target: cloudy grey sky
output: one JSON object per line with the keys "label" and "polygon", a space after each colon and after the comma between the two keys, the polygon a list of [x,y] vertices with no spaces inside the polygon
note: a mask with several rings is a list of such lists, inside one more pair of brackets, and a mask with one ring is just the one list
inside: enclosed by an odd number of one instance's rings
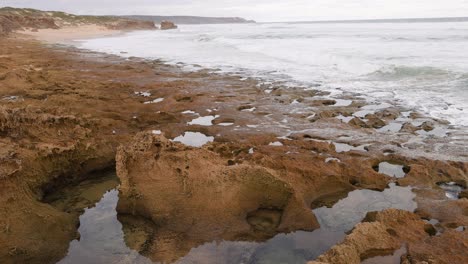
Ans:
{"label": "cloudy grey sky", "polygon": [[445,17],[468,16],[468,0],[276,0],[202,0],[193,1],[187,0],[0,0],[0,6],[26,7],[49,10],[58,10],[80,14],[111,14],[122,15],[131,14],[154,15],[185,15],[208,16],[238,16],[259,21],[282,21],[361,19],[389,18],[434,17]]}

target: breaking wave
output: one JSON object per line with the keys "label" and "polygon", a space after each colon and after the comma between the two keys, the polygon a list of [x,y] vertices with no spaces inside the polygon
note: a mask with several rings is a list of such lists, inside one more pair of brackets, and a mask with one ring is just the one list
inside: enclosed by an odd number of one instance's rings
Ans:
{"label": "breaking wave", "polygon": [[338,94],[343,91],[361,93],[371,100],[390,100],[419,109],[435,117],[447,120],[457,126],[468,126],[468,52],[464,52],[468,46],[468,22],[462,23],[429,23],[393,24],[389,23],[347,24],[267,24],[205,25],[184,25],[173,31],[149,31],[135,32],[114,37],[80,41],[80,47],[123,56],[132,56],[163,60],[167,63],[181,65],[188,70],[198,70],[203,67],[224,72],[259,78],[271,82],[284,82],[288,84],[312,87],[319,84],[320,88]]}
{"label": "breaking wave", "polygon": [[457,74],[448,70],[434,67],[426,66],[413,66],[415,67],[407,66],[392,66],[383,67],[376,71],[367,75],[370,77],[387,80],[399,80],[411,78],[424,79],[435,79],[446,78],[452,76],[456,76]]}

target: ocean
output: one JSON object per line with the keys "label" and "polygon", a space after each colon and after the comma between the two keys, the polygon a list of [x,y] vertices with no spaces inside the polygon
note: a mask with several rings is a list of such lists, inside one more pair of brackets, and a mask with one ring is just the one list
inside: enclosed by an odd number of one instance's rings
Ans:
{"label": "ocean", "polygon": [[128,57],[133,56],[161,60],[170,64],[176,64],[191,72],[205,68],[215,71],[246,77],[258,78],[261,82],[331,91],[330,97],[338,96],[345,92],[351,92],[372,102],[384,102],[420,111],[435,118],[447,120],[455,127],[468,127],[468,22],[452,22],[380,23],[272,23],[205,25],[181,25],[178,30],[162,31],[139,31],[111,37],[79,41],[78,47]]}

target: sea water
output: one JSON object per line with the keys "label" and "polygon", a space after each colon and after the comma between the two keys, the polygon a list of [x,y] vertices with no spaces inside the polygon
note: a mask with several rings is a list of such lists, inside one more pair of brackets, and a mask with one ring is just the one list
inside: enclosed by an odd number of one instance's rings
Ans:
{"label": "sea water", "polygon": [[334,23],[323,24],[307,23],[274,23],[207,25],[181,25],[179,29],[167,31],[140,31],[112,37],[80,41],[79,47],[120,55],[160,59],[167,63],[182,65],[187,70],[206,68],[241,76],[259,78],[288,85],[302,86],[331,91],[334,96],[347,92],[359,93],[368,100],[399,105],[424,112],[436,118],[444,119],[459,127],[468,126],[468,22],[423,22],[419,23]]}

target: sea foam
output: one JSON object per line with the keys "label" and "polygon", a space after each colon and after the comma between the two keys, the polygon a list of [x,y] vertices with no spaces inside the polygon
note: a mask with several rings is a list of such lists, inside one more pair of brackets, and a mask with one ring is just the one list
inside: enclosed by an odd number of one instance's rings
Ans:
{"label": "sea foam", "polygon": [[80,47],[123,56],[134,56],[162,60],[171,64],[177,64],[187,70],[200,70],[199,66],[219,69],[224,72],[259,78],[272,82],[280,81],[288,84],[327,90],[337,94],[343,91],[360,93],[372,100],[388,101],[417,109],[437,118],[445,119],[457,126],[468,126],[468,52],[464,52],[468,44],[468,22],[422,23],[306,24],[273,23],[228,25],[183,25],[178,31],[142,31],[106,38],[86,40],[79,43]]}

